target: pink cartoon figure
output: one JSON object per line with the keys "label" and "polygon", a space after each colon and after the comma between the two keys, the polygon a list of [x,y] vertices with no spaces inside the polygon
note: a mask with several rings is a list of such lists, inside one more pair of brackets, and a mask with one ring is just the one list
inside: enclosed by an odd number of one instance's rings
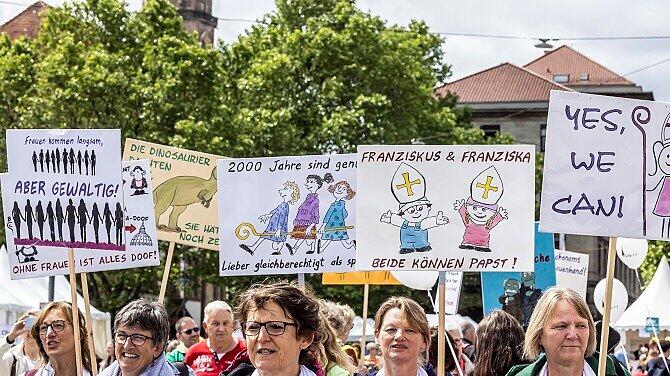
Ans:
{"label": "pink cartoon figure", "polygon": [[653,212],[654,215],[662,218],[661,238],[670,238],[670,113],[667,117],[661,130],[661,140],[654,142],[653,146],[654,162],[654,167],[653,172],[648,176],[653,176],[660,172],[662,177],[653,188],[646,191],[654,191],[661,186]]}
{"label": "pink cartoon figure", "polygon": [[491,252],[490,245],[490,231],[503,220],[508,218],[507,211],[503,208],[498,206],[498,202],[502,196],[503,190],[502,180],[495,167],[492,166],[481,172],[472,182],[470,189],[470,196],[465,200],[457,200],[454,204],[454,209],[459,212],[465,226],[465,231],[463,236],[463,240],[459,248],[467,250],[473,250],[481,252]]}

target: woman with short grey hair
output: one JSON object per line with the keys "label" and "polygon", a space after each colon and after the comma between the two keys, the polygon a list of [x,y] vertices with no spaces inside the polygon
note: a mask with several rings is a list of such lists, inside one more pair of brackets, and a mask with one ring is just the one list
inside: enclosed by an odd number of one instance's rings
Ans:
{"label": "woman with short grey hair", "polygon": [[[169,334],[169,324],[167,312],[161,304],[144,299],[138,299],[128,304],[116,315],[114,323],[114,336],[116,361],[101,372],[99,376],[169,376],[180,375],[180,371],[166,360],[164,350]],[[189,375],[196,376],[191,370],[187,369]]]}

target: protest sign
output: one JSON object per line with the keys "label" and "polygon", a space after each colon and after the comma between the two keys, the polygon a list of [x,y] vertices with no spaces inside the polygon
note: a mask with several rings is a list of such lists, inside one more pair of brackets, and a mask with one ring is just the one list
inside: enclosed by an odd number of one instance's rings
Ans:
{"label": "protest sign", "polygon": [[155,221],[158,231],[158,239],[194,247],[217,250],[219,243],[216,193],[217,187],[216,160],[223,157],[126,138],[124,152],[124,160],[149,159],[154,188],[152,192],[154,201]]}
{"label": "protest sign", "polygon": [[538,226],[536,222],[535,227],[535,245],[534,272],[515,273],[511,272],[481,272],[482,295],[484,311],[484,315],[488,314],[494,309],[500,309],[512,315],[523,325],[527,325],[533,310],[543,291],[552,286],[556,286],[556,278],[554,254],[554,238],[552,233],[546,233],[538,232]]}
{"label": "protest sign", "polygon": [[471,271],[517,271],[532,270],[533,260],[534,172],[534,147],[526,145],[471,146],[467,145],[406,145],[402,146],[358,146],[358,245],[362,252],[357,252],[356,269]]}
{"label": "protest sign", "polygon": [[556,280],[556,286],[561,287],[567,287],[572,289],[586,300],[588,275],[589,255],[581,253],[562,250],[554,250],[555,256]]}
{"label": "protest sign", "polygon": [[550,97],[541,208],[540,227],[542,231],[601,236],[615,236],[667,240],[670,235],[670,105],[663,103],[568,92],[552,91]]}
{"label": "protest sign", "polygon": [[359,272],[343,272],[339,273],[335,272],[331,272],[323,273],[322,278],[322,285],[362,285],[366,284],[375,285],[400,285],[400,282],[395,278],[393,276],[390,271],[361,271]]}
{"label": "protest sign", "polygon": [[[113,270],[160,265],[155,227],[153,220],[153,201],[150,194],[135,194],[138,190],[133,187],[133,179],[131,175],[135,166],[148,169],[148,161],[122,162],[123,182],[121,192],[124,196],[125,209],[123,215],[125,223],[122,229],[124,233],[125,251],[91,250],[75,252],[76,273]],[[12,279],[18,279],[68,274],[68,257],[66,248],[44,246],[24,247],[12,246],[8,236],[10,275]],[[100,207],[96,203],[91,207],[90,222],[95,226],[99,226],[99,233],[94,234],[95,241],[113,241],[118,234],[113,232],[116,219],[108,211],[112,208]],[[2,186],[4,213],[12,208],[6,205],[11,201],[5,193],[13,191],[7,174],[0,174]],[[13,223],[6,214],[6,234],[11,234],[13,230]],[[48,230],[57,233],[57,227],[49,221]],[[146,184],[151,188],[151,178],[146,169]],[[134,173],[138,176],[138,169]]]}
{"label": "protest sign", "polygon": [[[3,202],[7,220],[10,224],[10,230],[7,234],[9,249],[22,249],[29,253],[38,252],[42,247],[116,251],[124,251],[123,228],[123,194],[121,188],[120,130],[14,130],[6,132],[8,170],[10,174],[6,179],[7,189],[3,191]],[[106,238],[102,236],[102,223],[109,233],[113,229],[114,237]]]}
{"label": "protest sign", "polygon": [[[445,272],[445,306],[444,312],[449,315],[453,315],[457,314],[458,310],[462,282],[463,272]],[[439,300],[439,293],[440,289],[438,289],[438,302]]]}
{"label": "protest sign", "polygon": [[220,275],[242,275],[337,272],[353,270],[355,259],[356,235],[356,154],[341,155],[253,158],[218,161],[219,191],[219,213],[221,250],[220,259]]}

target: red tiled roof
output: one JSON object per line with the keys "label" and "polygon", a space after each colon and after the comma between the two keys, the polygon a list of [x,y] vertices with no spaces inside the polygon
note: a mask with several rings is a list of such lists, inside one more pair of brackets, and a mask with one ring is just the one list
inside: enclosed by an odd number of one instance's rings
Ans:
{"label": "red tiled roof", "polygon": [[4,33],[8,34],[9,38],[13,40],[25,35],[30,38],[34,38],[37,36],[41,23],[40,13],[45,9],[50,7],[49,5],[41,1],[37,1],[13,18],[4,24],[0,26],[0,34]]}
{"label": "red tiled roof", "polygon": [[492,102],[526,102],[549,101],[550,90],[559,90],[572,91],[571,89],[547,79],[527,69],[516,66],[510,63],[504,63],[444,85],[436,90],[436,95],[442,95],[448,91],[459,96],[459,103]]}
{"label": "red tiled roof", "polygon": [[[553,80],[554,75],[560,75],[569,74],[569,81],[563,84],[567,86],[576,85],[635,85],[634,83],[608,69],[577,51],[568,46],[564,45],[528,63],[523,67],[542,75],[548,79]],[[580,80],[580,76],[585,73],[588,74],[588,80]]]}

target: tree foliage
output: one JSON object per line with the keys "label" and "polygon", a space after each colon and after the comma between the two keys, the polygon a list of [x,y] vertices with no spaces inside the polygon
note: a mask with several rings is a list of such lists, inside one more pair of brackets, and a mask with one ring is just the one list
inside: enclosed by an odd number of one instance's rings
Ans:
{"label": "tree foliage", "polygon": [[[232,157],[288,155],[355,151],[356,144],[385,144],[408,143],[413,139],[439,144],[509,142],[509,138],[485,139],[482,132],[470,126],[468,109],[454,110],[455,97],[435,98],[433,89],[450,77],[450,66],[444,62],[443,40],[422,22],[412,22],[407,26],[390,25],[380,18],[359,10],[353,0],[277,0],[277,10],[253,25],[235,43],[203,48],[195,35],[183,30],[183,21],[168,0],[150,0],[138,13],[129,13],[120,0],[86,0],[45,11],[40,35],[34,40],[0,38],[0,126],[7,128],[121,128],[123,136]],[[91,295],[97,307],[113,312],[139,296],[156,296],[163,267],[96,273],[91,276]],[[226,285],[232,295],[265,278],[219,278],[217,270],[218,253],[177,246],[171,272],[172,297],[178,297],[178,290],[207,282]],[[320,285],[318,274],[307,278],[319,295],[361,306],[362,287],[352,286],[334,288]],[[375,288],[371,290],[413,296],[429,307],[425,293],[401,288]],[[4,131],[0,135],[0,167],[6,168]],[[374,307],[384,295],[374,294],[370,307]]]}
{"label": "tree foliage", "polygon": [[664,255],[669,262],[670,260],[670,246],[667,242],[661,241],[650,241],[648,253],[643,263],[640,267],[640,276],[642,279],[645,286],[649,283],[654,275]]}

